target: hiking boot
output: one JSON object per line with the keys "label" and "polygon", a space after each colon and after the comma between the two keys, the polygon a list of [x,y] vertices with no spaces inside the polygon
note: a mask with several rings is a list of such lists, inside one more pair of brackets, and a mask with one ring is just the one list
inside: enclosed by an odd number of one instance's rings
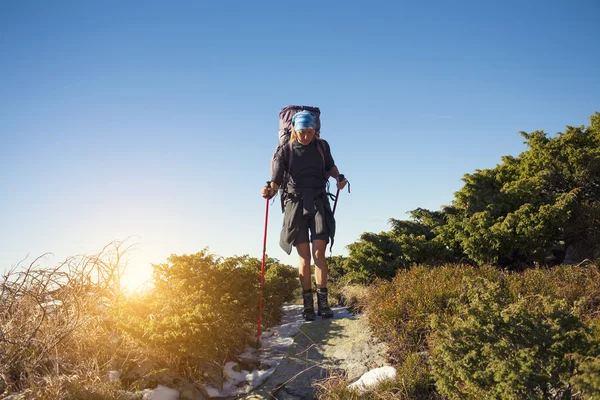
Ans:
{"label": "hiking boot", "polygon": [[324,318],[329,318],[333,317],[334,313],[329,306],[328,301],[328,288],[318,288],[317,291],[318,315]]}
{"label": "hiking boot", "polygon": [[311,321],[315,320],[316,316],[314,309],[314,305],[313,294],[311,289],[307,290],[303,290],[302,294],[304,306],[302,313],[302,315],[305,321]]}

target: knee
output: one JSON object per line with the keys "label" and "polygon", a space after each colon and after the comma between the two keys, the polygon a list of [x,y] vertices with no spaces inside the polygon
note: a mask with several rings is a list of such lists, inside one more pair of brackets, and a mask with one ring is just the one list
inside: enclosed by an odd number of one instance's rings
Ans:
{"label": "knee", "polygon": [[306,266],[311,264],[311,258],[310,254],[303,254],[302,256],[301,254],[299,258],[301,266]]}
{"label": "knee", "polygon": [[320,262],[325,260],[325,250],[321,249],[314,249],[313,252],[313,257],[315,261],[315,263]]}

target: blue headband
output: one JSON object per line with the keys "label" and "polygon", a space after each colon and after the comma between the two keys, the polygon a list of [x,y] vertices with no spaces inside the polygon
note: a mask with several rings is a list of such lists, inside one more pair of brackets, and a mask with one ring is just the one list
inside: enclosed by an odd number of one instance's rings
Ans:
{"label": "blue headband", "polygon": [[292,122],[294,126],[294,130],[297,131],[304,129],[311,128],[316,131],[316,120],[315,115],[308,111],[302,111],[296,114],[292,117]]}

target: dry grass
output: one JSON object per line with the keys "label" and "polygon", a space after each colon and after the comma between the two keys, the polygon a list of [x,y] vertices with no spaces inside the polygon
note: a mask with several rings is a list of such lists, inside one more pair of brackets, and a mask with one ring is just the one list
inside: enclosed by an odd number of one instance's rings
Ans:
{"label": "dry grass", "polygon": [[356,312],[362,312],[367,302],[368,297],[370,294],[370,288],[365,286],[358,285],[354,285],[350,284],[341,288],[340,304]]}
{"label": "dry grass", "polygon": [[121,400],[126,398],[123,391],[117,385],[102,379],[90,372],[87,376],[71,375],[61,375],[47,376],[42,380],[34,384],[24,392],[25,399],[56,400]]}
{"label": "dry grass", "polygon": [[130,358],[136,354],[136,348],[116,331],[108,309],[122,301],[120,282],[126,265],[125,257],[131,246],[121,242],[111,242],[99,254],[70,257],[55,268],[39,268],[40,257],[24,268],[18,265],[7,272],[0,280],[0,396],[12,393],[22,393],[24,398],[65,399],[107,399],[118,398],[117,388],[106,382],[107,371],[119,366],[113,365],[116,360]]}
{"label": "dry grass", "polygon": [[424,367],[422,358],[414,353],[397,367],[397,375],[395,379],[390,379],[382,381],[367,390],[360,392],[355,389],[347,388],[350,383],[344,375],[335,374],[315,384],[317,390],[317,395],[320,400],[407,400],[411,399],[428,400],[436,400],[441,398],[435,391],[429,375]]}

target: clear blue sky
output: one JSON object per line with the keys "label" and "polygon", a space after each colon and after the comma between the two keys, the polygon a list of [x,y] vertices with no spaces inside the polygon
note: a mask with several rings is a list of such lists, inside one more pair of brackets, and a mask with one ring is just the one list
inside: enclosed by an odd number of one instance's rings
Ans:
{"label": "clear blue sky", "polygon": [[[406,212],[417,207],[436,209],[451,201],[464,173],[495,166],[505,154],[517,155],[525,149],[518,131],[544,129],[552,135],[567,125],[587,125],[589,115],[600,109],[599,1],[545,1],[309,2],[305,7],[293,2],[17,1],[0,1],[0,269],[6,269],[30,253],[30,259],[45,252],[54,252],[53,264],[71,255],[98,251],[109,241],[130,237],[139,244],[131,260],[128,280],[147,279],[151,263],[163,263],[170,254],[194,253],[205,247],[222,256],[248,254],[261,257],[265,202],[258,193],[269,176],[269,160],[277,143],[278,110],[288,104],[318,105],[322,110],[322,135],[330,142],[337,165],[352,183],[353,194],[343,193],[337,210],[338,234],[333,254],[347,254],[345,246],[357,240],[361,233],[386,231],[388,218],[406,218]],[[297,256],[287,256],[277,246],[282,214],[276,201],[270,212],[268,254],[293,265]]]}

